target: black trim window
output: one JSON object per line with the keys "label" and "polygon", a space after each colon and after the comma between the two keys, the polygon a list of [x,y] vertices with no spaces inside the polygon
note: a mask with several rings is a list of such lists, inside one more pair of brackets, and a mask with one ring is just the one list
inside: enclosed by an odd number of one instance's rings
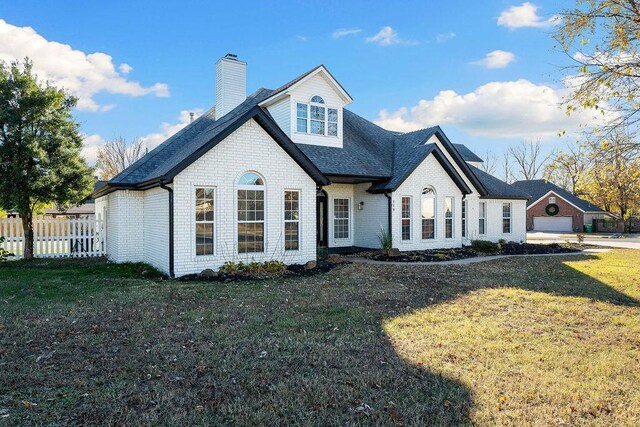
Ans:
{"label": "black trim window", "polygon": [[334,198],[334,207],[333,211],[334,221],[334,239],[349,239],[349,224],[350,210],[349,206],[350,202],[348,198]]}
{"label": "black trim window", "polygon": [[454,208],[454,197],[445,197],[445,238],[453,238],[454,230],[453,214]]}
{"label": "black trim window", "polygon": [[240,178],[238,190],[238,253],[255,253],[264,252],[265,210],[265,187],[263,179],[255,173],[251,172],[245,174]]}
{"label": "black trim window", "polygon": [[308,104],[304,103],[296,103],[296,130],[300,133],[309,133],[317,135],[338,136],[338,109],[327,107],[323,98],[319,96],[313,96]]}
{"label": "black trim window", "polygon": [[479,234],[481,235],[485,235],[486,233],[486,202],[479,202]]}
{"label": "black trim window", "polygon": [[401,232],[402,240],[405,241],[411,240],[411,196],[403,196],[401,202],[402,206],[401,213]]}
{"label": "black trim window", "polygon": [[462,214],[461,229],[462,237],[466,237],[467,232],[466,228],[467,224],[467,200],[462,200]]}
{"label": "black trim window", "polygon": [[511,233],[511,203],[507,202],[503,203],[502,210],[502,215],[503,233],[507,234]]}
{"label": "black trim window", "polygon": [[284,215],[285,237],[285,250],[299,250],[299,225],[300,221],[299,214],[299,205],[300,193],[299,191],[287,190],[284,194]]}
{"label": "black trim window", "polygon": [[422,228],[422,239],[426,240],[429,239],[435,239],[435,191],[431,188],[425,188],[422,192],[421,206]]}
{"label": "black trim window", "polygon": [[195,188],[195,245],[196,255],[214,255],[214,188]]}

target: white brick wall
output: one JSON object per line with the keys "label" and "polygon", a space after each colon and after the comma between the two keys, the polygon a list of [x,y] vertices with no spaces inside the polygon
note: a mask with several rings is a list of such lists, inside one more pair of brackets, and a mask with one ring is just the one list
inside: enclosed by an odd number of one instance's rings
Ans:
{"label": "white brick wall", "polygon": [[[355,246],[370,248],[380,248],[379,236],[382,229],[386,233],[388,229],[388,200],[386,196],[382,194],[375,194],[367,193],[366,190],[372,185],[369,183],[354,185],[354,227],[355,231],[354,236],[354,242]],[[358,206],[361,201],[364,202],[363,209],[359,211]]]}
{"label": "white brick wall", "polygon": [[154,188],[144,192],[144,261],[164,272],[169,272],[169,212],[168,208],[169,198],[169,192],[161,188]]}
{"label": "white brick wall", "polygon": [[[199,272],[206,268],[216,269],[226,261],[237,260],[250,261],[253,257],[258,261],[273,259],[282,260],[286,263],[302,263],[316,258],[316,184],[296,162],[255,122],[251,120],[241,127],[206,154],[192,164],[174,178],[174,187],[175,272],[176,276]],[[237,254],[237,181],[245,171],[256,171],[264,177],[266,184],[266,242],[264,254]],[[215,256],[195,256],[195,188],[201,186],[213,187],[215,191]],[[285,189],[300,190],[300,249],[296,251],[283,251],[284,226],[283,199]]]}
{"label": "white brick wall", "polygon": [[104,213],[106,208],[107,248],[107,255],[109,259],[118,262],[144,262],[144,227],[143,220],[144,196],[143,192],[119,190],[111,193],[96,200],[96,210]]}
{"label": "white brick wall", "polygon": [[[483,236],[478,235],[477,239],[497,241],[500,239],[504,239],[508,241],[526,241],[526,200],[480,199],[481,202],[486,202],[487,210],[487,234]],[[502,233],[502,211],[503,203],[511,203],[512,207],[511,219],[511,233]],[[477,238],[471,235],[470,238]],[[478,226],[476,224],[476,231]]]}
{"label": "white brick wall", "polygon": [[[457,247],[461,246],[462,240],[460,225],[461,221],[461,213],[462,193],[440,165],[433,155],[429,155],[400,186],[393,194],[392,229],[393,247],[402,250],[417,250],[434,248]],[[422,190],[428,186],[433,187],[436,193],[435,239],[422,240],[421,219],[421,200]],[[401,196],[411,196],[412,200],[411,226],[412,230],[411,240],[403,242],[401,232]],[[445,199],[448,195],[454,197],[454,225],[453,238],[445,239]]]}

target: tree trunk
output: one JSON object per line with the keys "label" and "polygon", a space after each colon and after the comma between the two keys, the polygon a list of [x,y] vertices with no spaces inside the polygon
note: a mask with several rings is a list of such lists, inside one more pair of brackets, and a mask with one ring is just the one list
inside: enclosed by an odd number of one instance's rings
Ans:
{"label": "tree trunk", "polygon": [[21,215],[23,227],[24,237],[24,246],[23,251],[24,259],[29,260],[33,259],[34,251],[33,252],[34,242],[34,235],[33,228],[32,213],[28,212]]}

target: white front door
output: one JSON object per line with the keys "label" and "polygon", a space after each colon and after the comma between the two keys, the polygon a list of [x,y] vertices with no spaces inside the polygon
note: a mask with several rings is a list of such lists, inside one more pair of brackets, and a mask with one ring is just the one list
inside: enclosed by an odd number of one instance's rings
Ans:
{"label": "white front door", "polygon": [[570,217],[557,216],[559,217],[552,217],[538,216],[540,217],[533,217],[534,231],[542,231],[565,232],[569,232],[573,231],[573,218],[569,216]]}

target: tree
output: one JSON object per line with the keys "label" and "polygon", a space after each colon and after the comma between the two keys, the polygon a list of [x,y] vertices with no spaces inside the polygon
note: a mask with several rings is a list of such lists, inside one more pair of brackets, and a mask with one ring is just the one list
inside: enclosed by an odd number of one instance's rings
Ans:
{"label": "tree", "polygon": [[503,181],[510,184],[515,181],[515,176],[513,172],[512,163],[508,152],[503,153],[502,170]]}
{"label": "tree", "polygon": [[479,168],[485,172],[492,175],[496,172],[497,164],[497,157],[491,151],[487,150],[483,157],[483,162],[480,164]]}
{"label": "tree", "polygon": [[623,221],[628,220],[631,215],[639,212],[640,204],[640,150],[629,134],[615,131],[607,140],[591,143],[590,148],[591,163],[579,185],[579,191],[583,194],[592,202],[608,211],[619,214]]}
{"label": "tree", "polygon": [[565,150],[558,151],[555,155],[550,158],[550,162],[546,165],[544,173],[544,178],[558,185],[568,191],[579,196],[579,183],[584,176],[589,167],[592,162],[588,142],[576,141],[575,143],[569,144]]}
{"label": "tree", "polygon": [[531,141],[527,142],[523,141],[517,145],[509,147],[508,154],[512,159],[517,169],[517,173],[521,180],[533,180],[540,177],[548,161],[553,155],[553,153],[545,156],[542,152],[542,144],[539,140],[535,142]]}
{"label": "tree", "polygon": [[122,137],[115,138],[115,140],[108,142],[98,150],[97,155],[96,167],[100,172],[100,179],[105,180],[109,180],[117,175],[137,160],[143,156],[143,141],[140,139],[136,140],[130,144]]}
{"label": "tree", "polygon": [[0,207],[6,210],[15,209],[21,217],[24,229],[24,258],[29,259],[33,257],[33,223],[34,210],[43,204],[54,203],[63,208],[79,203],[90,194],[93,182],[92,172],[81,155],[83,140],[78,131],[79,126],[73,119],[71,112],[78,101],[60,89],[39,81],[32,71],[32,63],[27,57],[22,64],[16,61],[9,64],[0,61],[0,178]]}
{"label": "tree", "polygon": [[600,109],[605,121],[602,131],[607,132],[624,127],[636,129],[640,116],[640,55],[638,49],[640,45],[640,3],[636,0],[576,0],[576,7],[562,11],[560,15],[559,24],[554,36],[560,47],[573,61],[573,65],[567,67],[569,76],[566,80],[572,91],[566,105],[568,114],[577,108],[586,109]]}

